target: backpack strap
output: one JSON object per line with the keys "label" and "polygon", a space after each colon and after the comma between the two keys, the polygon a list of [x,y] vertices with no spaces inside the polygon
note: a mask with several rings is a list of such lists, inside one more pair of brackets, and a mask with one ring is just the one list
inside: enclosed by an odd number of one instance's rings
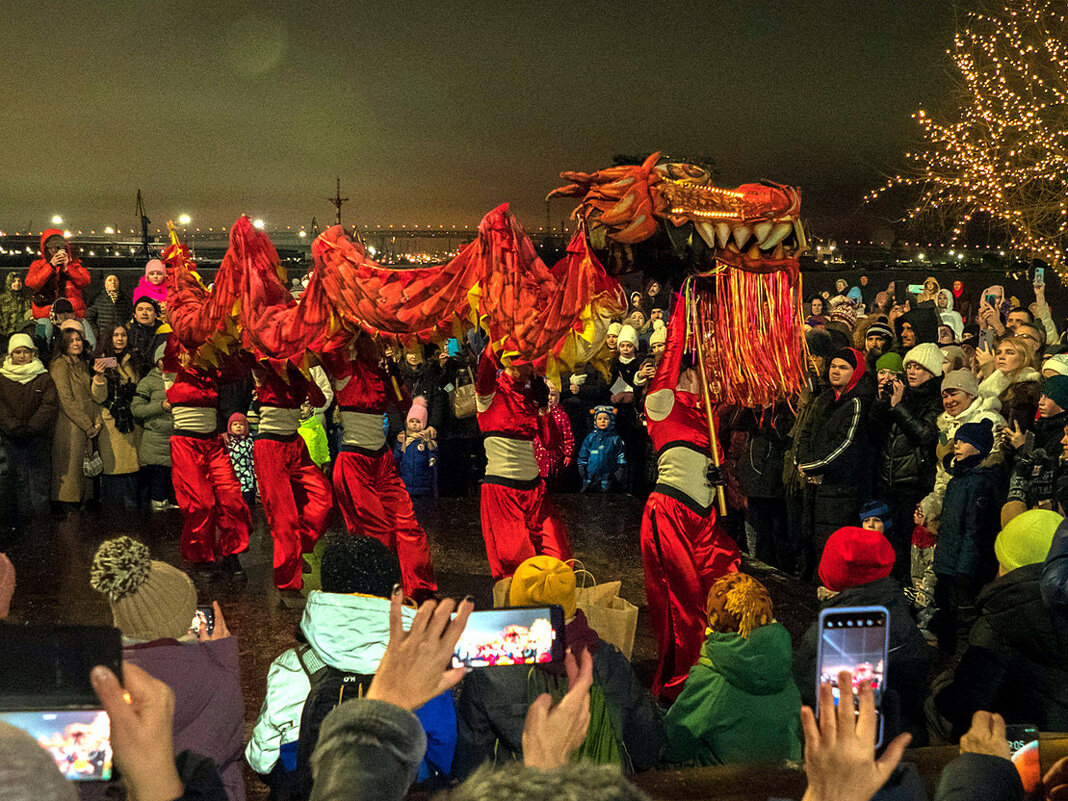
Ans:
{"label": "backpack strap", "polygon": [[310,682],[314,679],[317,674],[327,667],[326,663],[316,654],[309,644],[306,643],[299,646],[296,653],[299,663],[306,674]]}

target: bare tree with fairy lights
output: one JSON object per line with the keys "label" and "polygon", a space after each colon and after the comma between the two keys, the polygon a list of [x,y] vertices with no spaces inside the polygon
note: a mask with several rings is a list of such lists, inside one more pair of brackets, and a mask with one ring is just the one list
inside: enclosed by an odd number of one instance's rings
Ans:
{"label": "bare tree with fairy lights", "polygon": [[937,217],[957,240],[973,217],[984,217],[1003,234],[1008,244],[1020,257],[1041,259],[1051,266],[1064,281],[1068,280],[1068,101],[1068,2],[1064,0],[981,0],[962,12],[950,54],[960,74],[955,105],[940,119],[922,109],[913,115],[921,127],[925,144],[920,151],[905,154],[910,166],[869,196],[869,201],[896,187],[917,187],[921,194],[908,213],[909,220]]}

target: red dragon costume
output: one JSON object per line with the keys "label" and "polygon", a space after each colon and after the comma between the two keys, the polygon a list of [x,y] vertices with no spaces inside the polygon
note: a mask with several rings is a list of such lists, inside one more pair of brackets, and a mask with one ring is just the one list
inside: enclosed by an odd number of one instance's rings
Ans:
{"label": "red dragon costume", "polygon": [[419,601],[437,590],[427,536],[415,517],[410,497],[400,477],[387,443],[383,425],[383,415],[391,404],[402,399],[396,383],[379,364],[378,347],[369,335],[358,335],[346,351],[332,353],[324,362],[333,383],[343,430],[342,444],[333,469],[333,486],[348,532],[373,536],[398,554],[404,590],[408,596]]}

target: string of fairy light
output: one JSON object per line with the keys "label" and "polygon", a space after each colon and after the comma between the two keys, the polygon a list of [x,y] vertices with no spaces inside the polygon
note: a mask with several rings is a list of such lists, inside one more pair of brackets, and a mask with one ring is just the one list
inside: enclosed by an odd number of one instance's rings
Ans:
{"label": "string of fairy light", "polygon": [[1024,257],[1044,260],[1068,285],[1068,47],[1067,3],[1063,0],[984,1],[966,13],[949,52],[960,74],[957,103],[951,117],[940,121],[923,109],[914,114],[924,138],[924,149],[906,154],[907,168],[867,197],[870,202],[897,186],[919,189],[919,196],[906,215],[911,222],[935,216],[952,231],[952,242],[958,242],[972,218],[983,217],[1006,237],[1008,248]]}

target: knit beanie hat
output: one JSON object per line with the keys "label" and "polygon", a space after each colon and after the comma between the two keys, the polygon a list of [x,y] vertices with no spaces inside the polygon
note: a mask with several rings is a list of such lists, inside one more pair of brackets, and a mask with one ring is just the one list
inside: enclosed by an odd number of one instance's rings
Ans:
{"label": "knit beanie hat", "polygon": [[994,440],[991,423],[985,422],[965,423],[959,427],[954,435],[954,440],[965,442],[976,448],[982,458],[988,456],[993,447]]}
{"label": "knit beanie hat", "polygon": [[831,535],[824,547],[818,570],[819,579],[827,589],[836,592],[852,587],[863,585],[888,576],[893,568],[895,557],[893,548],[883,533],[852,526],[848,526],[839,529]]}
{"label": "knit beanie hat", "polygon": [[249,424],[247,416],[244,413],[236,412],[229,417],[227,425],[227,432],[233,435],[233,427],[235,423],[244,423],[246,428],[247,433],[249,429]]}
{"label": "knit beanie hat", "polygon": [[[959,365],[963,366],[965,359],[964,351],[959,345],[945,345],[940,347],[944,362],[948,361],[952,365]],[[960,369],[959,367],[953,369]]]}
{"label": "knit beanie hat", "polygon": [[638,337],[637,332],[633,326],[628,324],[622,326],[618,335],[618,343],[629,342],[636,348],[638,347]]}
{"label": "knit beanie hat", "polygon": [[1064,518],[1055,512],[1049,510],[1033,509],[1022,513],[1013,518],[998,535],[995,541],[995,554],[1005,573],[1023,566],[1044,562],[1050,550],[1055,532]]}
{"label": "knit beanie hat", "polygon": [[857,317],[857,310],[856,306],[850,299],[840,296],[836,296],[830,300],[831,309],[829,317],[832,321],[843,324],[851,330],[855,325]]}
{"label": "knit beanie hat", "polygon": [[398,558],[390,549],[378,540],[369,536],[333,532],[325,537],[321,552],[321,587],[324,592],[347,594],[357,593],[378,597],[389,598],[395,585],[401,582],[401,573]]}
{"label": "knit beanie hat", "polygon": [[889,370],[894,373],[899,374],[904,373],[904,364],[901,356],[893,351],[882,355],[876,362],[876,371]]}
{"label": "knit beanie hat", "polygon": [[737,572],[728,574],[716,580],[710,589],[706,602],[706,612],[709,630],[723,633],[736,632],[743,638],[747,638],[752,630],[773,622],[772,600],[766,588],[754,578],[744,573]]}
{"label": "knit beanie hat", "polygon": [[1068,354],[1056,354],[1045,360],[1041,366],[1043,371],[1050,370],[1059,375],[1063,375],[1068,376]]}
{"label": "knit beanie hat", "polygon": [[653,330],[649,338],[649,342],[650,346],[657,344],[662,344],[666,343],[667,333],[667,329],[662,320],[654,320],[653,325]]}
{"label": "knit beanie hat", "polygon": [[1044,379],[1042,387],[1042,392],[1059,406],[1063,409],[1068,409],[1068,376],[1058,374]]}
{"label": "knit beanie hat", "polygon": [[858,365],[857,353],[851,347],[845,347],[837,351],[831,359],[839,359],[846,362],[855,370]]}
{"label": "knit beanie hat", "polygon": [[828,360],[833,354],[835,349],[830,334],[824,330],[819,328],[814,328],[805,334],[806,343],[810,354],[814,357],[821,357]]}
{"label": "knit beanie hat", "polygon": [[150,559],[148,547],[125,536],[121,536],[101,543],[94,557],[90,574],[90,585],[109,599],[115,624],[126,638],[146,641],[164,638],[179,639],[187,634],[196,611],[197,593],[192,581],[184,572],[166,563]]}
{"label": "knit beanie hat", "polygon": [[416,396],[413,400],[410,408],[406,416],[405,420],[418,419],[424,428],[426,427],[428,418],[428,411],[425,397],[421,396]]}
{"label": "knit beanie hat", "polygon": [[32,339],[29,335],[21,333],[16,333],[11,336],[9,340],[7,353],[10,355],[14,350],[20,347],[26,348],[32,351],[37,349]]}
{"label": "knit beanie hat", "polygon": [[622,323],[618,322],[612,322],[609,326],[607,330],[607,336],[618,336],[622,328]]}
{"label": "knit beanie hat", "polygon": [[551,604],[558,604],[563,608],[565,619],[569,620],[575,616],[577,606],[576,577],[572,567],[556,558],[548,555],[537,555],[527,559],[517,567],[512,577],[509,592],[509,603],[513,606],[541,606]]}
{"label": "knit beanie hat", "polygon": [[81,320],[75,318],[71,318],[62,322],[59,327],[61,331],[74,330],[84,335],[84,329]]}
{"label": "knit beanie hat", "polygon": [[159,259],[151,259],[146,263],[145,270],[145,277],[150,276],[153,272],[166,274],[166,268],[164,263]]}
{"label": "knit beanie hat", "polygon": [[29,733],[6,722],[0,721],[0,783],[5,801],[77,801],[78,795],[74,783],[66,780],[58,769],[52,756]]}
{"label": "knit beanie hat", "polygon": [[51,311],[55,314],[72,313],[75,311],[72,303],[68,298],[62,297],[53,302]]}
{"label": "knit beanie hat", "polygon": [[978,397],[979,393],[978,382],[973,374],[970,370],[962,369],[949,372],[944,378],[942,384],[942,392],[951,389],[957,389],[973,397]]}
{"label": "knit beanie hat", "polygon": [[870,325],[865,332],[865,336],[869,336],[876,335],[884,337],[888,341],[893,342],[893,332],[888,324],[879,320]]}
{"label": "knit beanie hat", "polygon": [[939,346],[933,343],[925,342],[915,346],[906,353],[903,362],[906,366],[909,362],[914,362],[935,376],[942,375],[943,354]]}
{"label": "knit beanie hat", "polygon": [[596,421],[597,416],[603,413],[608,415],[614,423],[616,412],[615,407],[608,405],[599,405],[591,409],[591,415],[594,421]]}
{"label": "knit beanie hat", "polygon": [[884,501],[878,500],[872,500],[861,508],[859,516],[861,523],[872,518],[878,518],[883,524],[884,534],[891,532],[893,528],[893,515],[891,507]]}

